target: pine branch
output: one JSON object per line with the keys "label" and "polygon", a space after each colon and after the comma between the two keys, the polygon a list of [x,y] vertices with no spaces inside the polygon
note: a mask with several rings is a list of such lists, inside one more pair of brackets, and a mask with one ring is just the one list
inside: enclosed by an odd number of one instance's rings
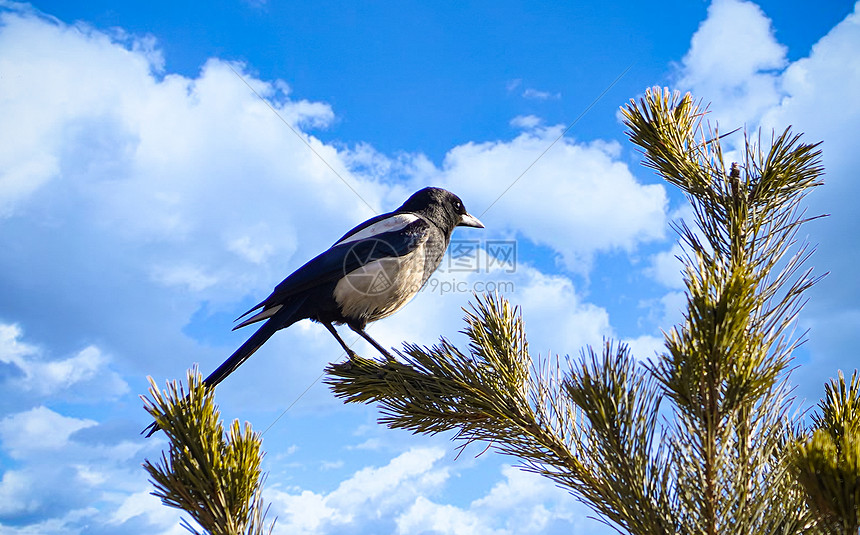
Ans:
{"label": "pine branch", "polygon": [[380,422],[392,428],[401,428],[424,434],[453,431],[462,448],[475,441],[486,441],[502,453],[519,458],[525,469],[547,476],[583,499],[606,518],[634,533],[675,533],[675,522],[671,513],[669,475],[663,468],[666,464],[652,462],[651,451],[665,457],[665,450],[652,444],[660,400],[650,396],[650,380],[637,369],[625,346],[617,349],[607,342],[601,357],[592,352],[578,363],[568,362],[568,369],[563,373],[559,361],[543,360],[532,366],[520,313],[499,296],[479,298],[465,318],[470,350],[468,356],[444,339],[432,349],[404,343],[404,351],[398,354],[404,362],[367,360],[360,357],[328,366],[326,380],[336,395],[348,402],[378,402],[382,414]]}
{"label": "pine branch", "polygon": [[806,243],[796,247],[797,230],[806,220],[799,204],[810,190],[821,183],[820,153],[816,146],[800,143],[800,136],[786,131],[774,137],[766,153],[745,137],[745,165],[732,164],[726,172],[718,131],[704,128],[704,111],[687,95],[654,89],[623,110],[630,140],[642,149],[646,164],[684,192],[695,210],[695,228],[682,223],[678,227],[684,249],[685,278],[688,305],[684,323],[666,333],[667,354],[651,369],[667,396],[674,402],[677,430],[672,436],[683,507],[688,513],[689,531],[713,534],[768,532],[768,526],[795,524],[777,516],[791,511],[799,492],[785,492],[784,445],[790,428],[787,371],[793,349],[803,340],[790,338],[804,292],[818,280],[800,268],[810,254]]}
{"label": "pine branch", "polygon": [[[261,469],[262,456],[260,435],[254,432],[248,422],[243,427],[235,420],[225,436],[218,409],[214,403],[214,390],[204,385],[199,372],[189,370],[188,375],[188,392],[177,382],[168,383],[166,391],[160,391],[150,377],[149,397],[141,396],[145,407],[170,440],[169,448],[155,464],[146,459],[144,465],[155,488],[154,495],[160,498],[165,505],[184,510],[208,533],[214,535],[260,535],[266,532],[264,527],[266,510],[261,495],[263,480]],[[183,526],[194,535],[202,535],[187,520],[183,519]],[[274,526],[274,521],[267,530],[270,534]]]}
{"label": "pine branch", "polygon": [[819,523],[820,530],[825,533],[837,533],[843,535],[856,535],[860,529],[860,375],[855,371],[848,385],[840,370],[838,378],[825,385],[825,397],[819,404],[819,413],[813,416],[813,432],[811,437],[796,440],[792,460],[798,478],[804,489],[807,501]]}

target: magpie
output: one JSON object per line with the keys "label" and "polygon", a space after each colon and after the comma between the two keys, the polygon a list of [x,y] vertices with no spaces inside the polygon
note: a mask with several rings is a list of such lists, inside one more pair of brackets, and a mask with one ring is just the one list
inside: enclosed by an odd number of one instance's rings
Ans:
{"label": "magpie", "polygon": [[[451,238],[454,228],[459,226],[485,228],[478,219],[467,212],[460,198],[443,188],[427,187],[416,192],[394,211],[376,216],[353,228],[328,249],[299,268],[278,284],[270,295],[236,320],[243,320],[233,330],[260,322],[266,322],[223,363],[204,380],[204,384],[214,387],[235,370],[277,332],[303,319],[309,319],[325,326],[350,357],[355,356],[333,326],[345,324],[390,359],[390,353],[364,330],[368,323],[387,317],[401,308],[417,294],[440,264]],[[144,430],[150,436],[159,429],[156,423]]]}

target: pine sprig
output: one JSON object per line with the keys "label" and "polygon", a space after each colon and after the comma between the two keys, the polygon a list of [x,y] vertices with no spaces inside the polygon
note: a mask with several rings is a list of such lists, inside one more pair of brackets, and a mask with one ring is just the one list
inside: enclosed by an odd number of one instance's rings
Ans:
{"label": "pine sprig", "polygon": [[168,450],[155,464],[146,459],[144,465],[156,490],[152,494],[162,499],[165,505],[186,511],[205,531],[201,533],[183,518],[183,526],[196,535],[261,535],[272,530],[274,523],[266,530],[264,525],[266,512],[261,495],[263,479],[261,468],[262,456],[260,434],[253,431],[249,423],[242,426],[235,420],[225,435],[219,412],[214,402],[214,391],[203,384],[200,374],[194,370],[188,372],[188,391],[175,381],[168,384],[166,391],[161,391],[150,377],[149,397],[142,396],[145,408],[165,433],[170,443]]}
{"label": "pine sprig", "polygon": [[792,460],[798,478],[804,489],[806,498],[815,516],[827,532],[845,535],[856,535],[860,529],[860,376],[855,369],[850,382],[846,384],[845,378],[840,370],[837,379],[825,385],[825,397],[819,404],[819,412],[813,416],[813,431],[810,437],[799,439],[795,444]]}
{"label": "pine sprig", "polygon": [[812,188],[821,184],[820,152],[815,145],[804,144],[788,129],[773,138],[767,152],[745,137],[745,162],[725,168],[718,130],[705,127],[704,112],[689,96],[654,88],[623,110],[630,140],[641,148],[647,165],[684,192],[694,209],[694,226],[677,225],[682,243],[687,306],[684,322],[666,333],[667,353],[651,369],[666,395],[674,402],[677,430],[671,438],[676,457],[679,493],[690,531],[708,533],[758,533],[783,522],[777,516],[786,512],[799,493],[786,491],[784,453],[785,435],[791,427],[787,413],[790,399],[786,373],[793,350],[803,339],[791,337],[804,292],[816,282],[810,271],[800,269],[811,253],[807,244],[796,245],[797,230],[806,221],[799,204]]}
{"label": "pine sprig", "polygon": [[[402,428],[421,433],[435,433],[462,427],[462,436],[476,439],[486,421],[499,420],[504,423],[512,421],[510,410],[519,410],[528,405],[529,360],[521,319],[517,310],[501,300],[483,299],[467,312],[465,332],[470,339],[471,355],[467,356],[445,339],[430,349],[411,344],[404,344],[404,350],[399,353],[404,363],[393,361],[378,362],[360,357],[329,366],[326,380],[336,395],[348,402],[379,402],[383,413],[382,422],[393,428]],[[507,425],[497,425],[496,431],[508,432]],[[486,324],[481,321],[487,317],[491,318]]]}
{"label": "pine sprig", "polygon": [[640,533],[673,533],[675,524],[671,515],[668,476],[659,463],[652,463],[649,453],[655,450],[658,457],[667,455],[662,447],[652,448],[659,401],[648,396],[649,380],[636,366],[626,347],[616,348],[608,342],[601,356],[593,353],[576,363],[567,360],[567,370],[563,370],[558,359],[531,360],[520,311],[498,296],[481,296],[466,314],[464,334],[470,339],[468,356],[444,339],[431,349],[407,343],[398,355],[403,362],[357,358],[329,366],[326,381],[336,395],[348,402],[378,402],[381,411],[380,424],[427,434],[453,430],[462,447],[475,441],[486,441],[501,453],[517,457],[525,469],[547,476],[582,497],[606,518]]}

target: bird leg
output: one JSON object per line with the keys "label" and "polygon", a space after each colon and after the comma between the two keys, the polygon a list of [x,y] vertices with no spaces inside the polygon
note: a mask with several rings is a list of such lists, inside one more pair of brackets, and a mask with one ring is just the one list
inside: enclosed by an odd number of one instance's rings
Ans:
{"label": "bird leg", "polygon": [[346,352],[350,358],[354,358],[358,355],[349,347],[339,335],[333,325],[329,322],[322,322],[323,324],[335,338],[340,344]]}
{"label": "bird leg", "polygon": [[355,332],[361,336],[377,349],[380,353],[386,357],[391,360],[395,360],[393,356],[380,344],[375,340],[362,328],[360,328],[351,324],[348,324],[351,329]]}

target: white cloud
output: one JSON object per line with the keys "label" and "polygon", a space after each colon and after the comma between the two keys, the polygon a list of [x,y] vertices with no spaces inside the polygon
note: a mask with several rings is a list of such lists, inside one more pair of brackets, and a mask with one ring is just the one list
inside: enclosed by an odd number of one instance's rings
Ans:
{"label": "white cloud", "polygon": [[626,164],[619,162],[620,147],[617,143],[595,142],[580,145],[564,137],[549,148],[562,131],[560,126],[526,132],[507,142],[470,143],[453,148],[445,157],[441,181],[469,201],[470,211],[481,218],[489,228],[504,232],[517,232],[536,243],[549,246],[560,253],[567,268],[586,273],[595,253],[617,249],[633,250],[639,243],[662,238],[665,227],[666,194],[662,185],[644,185],[635,180]]}
{"label": "white cloud", "polygon": [[[576,355],[584,345],[600,345],[604,337],[613,335],[608,310],[586,301],[582,293],[569,278],[559,275],[547,275],[520,258],[510,264],[489,264],[486,241],[476,237],[480,231],[465,229],[454,237],[468,241],[474,238],[478,254],[474,261],[460,265],[449,255],[422,291],[402,312],[370,326],[369,332],[385,346],[400,347],[400,341],[431,345],[437,343],[440,335],[452,340],[463,350],[467,350],[467,341],[458,332],[464,328],[462,307],[467,307],[474,302],[474,293],[481,295],[497,291],[521,310],[533,355],[555,353]],[[463,270],[462,265],[471,266],[468,270]],[[366,354],[373,354],[368,347]],[[423,318],[419,323],[414,318]],[[506,244],[517,243],[513,240]]]}
{"label": "white cloud", "polygon": [[692,39],[689,51],[682,59],[680,85],[691,90],[696,97],[712,103],[712,120],[719,121],[721,133],[746,125],[754,125],[765,110],[779,99],[779,70],[786,65],[786,47],[776,41],[771,23],[757,4],[740,0],[716,0],[709,6],[707,19],[702,23]]}
{"label": "white cloud", "polygon": [[174,535],[187,534],[188,532],[181,524],[181,516],[178,510],[164,506],[159,498],[155,497],[149,490],[130,494],[124,498],[120,505],[110,516],[108,524],[112,526],[120,526],[135,518],[142,517],[146,518],[153,526],[158,526],[160,535]]}
{"label": "white cloud", "polygon": [[525,130],[534,129],[542,124],[542,119],[534,115],[520,115],[513,118],[510,122],[511,126]]}
{"label": "white cloud", "polygon": [[416,448],[400,455],[383,468],[366,468],[359,471],[351,478],[341,483],[338,488],[329,498],[330,502],[341,510],[353,510],[359,507],[363,507],[369,502],[392,500],[392,491],[402,486],[414,486],[414,490],[400,489],[396,501],[407,499],[419,489],[426,491],[435,488],[444,483],[448,476],[446,469],[433,468],[435,464],[443,457],[445,451],[434,448]]}
{"label": "white cloud", "polygon": [[68,416],[44,406],[38,407],[8,416],[0,420],[0,445],[3,455],[15,460],[19,467],[5,470],[0,481],[0,521],[14,533],[73,534],[84,530],[89,533],[101,533],[106,524],[114,524],[107,532],[124,531],[135,523],[148,526],[166,515],[152,508],[153,520],[145,517],[131,519],[138,514],[127,514],[120,520],[113,512],[121,508],[129,496],[139,493],[149,486],[139,465],[145,445],[141,437],[134,442],[105,433],[105,425],[91,419]]}
{"label": "white cloud", "polygon": [[[553,93],[548,91],[539,90],[531,87],[526,87],[520,94],[523,98],[533,100],[540,100],[561,99],[561,93],[557,92]],[[523,86],[523,81],[520,77],[515,79],[512,79],[506,82],[506,89],[509,93],[517,90]]]}
{"label": "white cloud", "polygon": [[35,375],[41,375],[44,387],[50,392],[53,385],[60,385],[66,387],[91,378],[100,370],[107,361],[103,354],[95,346],[88,346],[76,355],[64,360],[45,363],[41,368],[40,372]]}
{"label": "white cloud", "polygon": [[[622,341],[629,346],[632,356],[641,361],[656,360],[656,355],[663,354],[666,350],[664,338],[650,335],[642,335],[638,337],[624,340]],[[666,330],[669,330],[667,325]]]}
{"label": "white cloud", "polygon": [[52,518],[40,520],[24,525],[7,524],[2,526],[4,535],[63,535],[80,533],[83,527],[94,527],[94,521],[98,519],[98,511],[94,508],[86,508],[88,509],[75,510],[68,513],[59,518]]}
{"label": "white cloud", "polygon": [[800,371],[807,385],[800,390],[800,396],[809,396],[812,403],[822,395],[822,384],[840,369],[851,370],[857,367],[856,348],[860,342],[860,314],[856,311],[860,297],[860,280],[856,275],[860,257],[860,249],[856,246],[860,223],[856,200],[860,195],[860,183],[857,179],[860,157],[856,147],[856,126],[860,120],[860,103],[856,97],[860,92],[860,2],[851,14],[814,45],[809,55],[791,64],[782,75],[783,98],[766,113],[762,121],[765,132],[775,128],[777,132],[792,124],[794,132],[804,132],[804,142],[823,141],[822,147],[825,184],[808,197],[809,215],[831,214],[826,218],[806,224],[809,242],[818,246],[811,263],[819,274],[830,272],[810,293],[810,301],[801,316],[801,326],[811,328],[803,351],[810,353],[810,361]]}
{"label": "white cloud", "polygon": [[743,83],[749,76],[763,70],[777,69],[785,66],[786,47],[776,41],[771,22],[759,6],[751,2],[740,0],[714,0],[709,7],[706,20],[702,23],[692,38],[689,50],[683,60],[684,73],[682,79],[694,82],[703,81],[708,83],[721,82],[727,86]]}
{"label": "white cloud", "polygon": [[68,445],[69,436],[79,430],[96,425],[95,421],[91,420],[65,417],[43,406],[25,412],[5,417],[0,423],[0,441],[3,447],[12,457],[17,459],[40,455],[50,454],[50,450],[58,450]]}
{"label": "white cloud", "polygon": [[31,482],[27,476],[20,471],[12,470],[4,472],[0,481],[0,515],[8,515],[9,513],[21,511],[31,511],[37,508],[38,502],[31,494],[30,490]]}
{"label": "white cloud", "polygon": [[265,233],[265,228],[258,228],[252,233],[245,234],[231,239],[227,242],[227,248],[252,264],[260,265],[265,263],[271,256],[274,251],[274,247],[269,243],[259,241],[255,235]]}
{"label": "white cloud", "polygon": [[[544,477],[506,465],[502,470],[503,479],[496,483],[487,494],[474,500],[466,508],[436,503],[426,498],[419,498],[397,518],[398,533],[432,533],[458,535],[485,534],[496,534],[501,535],[545,532],[552,523],[562,523],[567,531],[578,526],[577,518],[584,518],[587,510],[568,493]],[[593,533],[609,533],[611,528],[590,527]]]}
{"label": "white cloud", "polygon": [[539,90],[532,88],[526,88],[522,94],[523,98],[537,100],[561,99],[561,94],[557,92],[553,93],[546,91]]}
{"label": "white cloud", "polygon": [[860,43],[860,5],[855,5],[855,10],[814,45],[809,55],[794,62],[786,68],[781,78],[783,98],[769,110],[762,122],[767,127],[776,127],[781,129],[797,120],[804,122],[796,126],[816,137],[826,136],[826,155],[846,156],[845,149],[855,146],[850,139],[845,139],[844,134],[851,132],[854,119],[860,114],[860,103],[857,102],[855,88],[860,86],[860,58],[856,53]]}
{"label": "white cloud", "polygon": [[337,460],[335,461],[322,461],[320,464],[320,470],[332,470],[342,468],[345,464],[343,460]]}
{"label": "white cloud", "polygon": [[97,384],[100,399],[115,397],[128,391],[128,386],[115,371],[108,369],[109,359],[96,346],[89,346],[69,357],[57,360],[46,360],[40,348],[22,341],[23,333],[19,326],[0,323],[0,362],[13,366],[16,371],[6,379],[8,386],[32,393],[39,397],[56,396],[65,393],[77,398],[92,398],[86,391]]}
{"label": "white cloud", "polygon": [[277,530],[286,533],[319,533],[324,524],[331,523],[338,524],[348,522],[349,518],[342,513],[327,505],[324,496],[308,491],[303,491],[297,495],[282,494],[275,492],[269,492],[273,497],[273,503],[277,501],[279,509],[282,513],[278,516],[282,519],[276,526]]}
{"label": "white cloud", "polygon": [[70,524],[91,523],[95,511],[92,507],[97,496],[124,491],[141,483],[141,477],[129,477],[127,465],[139,453],[140,447],[121,442],[108,445],[91,445],[80,434],[98,429],[95,420],[66,416],[44,406],[39,406],[32,409],[5,417],[0,422],[0,443],[4,454],[17,461],[22,467],[5,471],[0,482],[0,519],[16,526],[23,519],[40,519],[44,532],[66,533]]}
{"label": "white cloud", "polygon": [[14,325],[2,324],[0,327],[0,360],[5,363],[9,363],[14,364],[21,368],[25,367],[26,356],[27,357],[37,352],[37,348],[20,340],[22,333],[20,327]]}
{"label": "white cloud", "polygon": [[543,477],[506,466],[502,468],[502,479],[485,494],[462,507],[450,504],[437,503],[427,496],[437,492],[448,482],[450,471],[458,467],[458,461],[443,460],[443,450],[436,448],[413,448],[395,457],[386,465],[378,468],[370,467],[359,470],[328,494],[295,489],[288,492],[272,489],[265,492],[272,501],[272,513],[278,515],[275,533],[341,533],[348,529],[377,532],[452,534],[450,535],[537,533],[544,532],[551,523],[558,523],[568,527],[578,525],[586,510],[571,495]]}
{"label": "white cloud", "polygon": [[166,286],[174,286],[186,289],[192,292],[199,292],[213,286],[219,282],[218,278],[212,275],[205,273],[202,268],[189,265],[177,265],[173,266],[154,266],[152,277],[155,281]]}
{"label": "white cloud", "polygon": [[684,265],[679,258],[683,258],[684,251],[679,243],[675,243],[669,250],[656,253],[651,259],[652,265],[646,269],[647,273],[652,276],[654,280],[671,289],[679,289],[684,287],[683,280],[683,275]]}
{"label": "white cloud", "polygon": [[[513,139],[463,144],[450,149],[439,169],[423,155],[402,155],[394,161],[365,147],[349,154],[351,162],[361,162],[363,168],[382,169],[391,175],[405,178],[406,189],[401,186],[390,193],[400,202],[411,190],[430,184],[447,188],[461,196],[469,212],[479,217],[487,227],[479,236],[527,238],[537,244],[549,246],[560,254],[566,268],[586,275],[596,253],[616,250],[633,251],[641,244],[661,239],[665,232],[667,200],[664,186],[660,184],[643,184],[634,177],[626,163],[620,162],[622,149],[620,143],[601,141],[583,143],[561,136],[564,126],[540,127],[535,116],[514,118],[512,124],[527,130]],[[466,230],[457,235],[473,236]]]}
{"label": "white cloud", "polygon": [[473,513],[451,505],[437,504],[421,496],[402,514],[396,518],[397,533],[403,534],[424,533],[462,535],[505,533],[487,527],[482,520]]}
{"label": "white cloud", "polygon": [[570,280],[564,277],[543,275],[533,270],[530,274],[533,278],[522,293],[517,293],[517,303],[522,307],[523,315],[530,338],[531,352],[545,354],[553,351],[562,354],[578,354],[581,348],[587,345],[599,345],[604,337],[612,335],[609,319],[609,314],[605,309],[586,302],[577,292]]}
{"label": "white cloud", "polygon": [[562,520],[576,524],[576,518],[583,518],[586,508],[575,500],[571,494],[545,477],[510,466],[505,466],[502,470],[503,479],[495,484],[487,495],[472,502],[470,510],[477,511],[485,518],[500,517],[503,511],[517,511],[515,515],[506,515],[506,531],[510,533],[539,533],[546,529],[550,522]]}
{"label": "white cloud", "polygon": [[674,291],[666,294],[660,299],[660,310],[662,310],[662,317],[660,324],[669,327],[680,324],[684,321],[683,315],[687,310],[687,294],[683,291]]}
{"label": "white cloud", "polygon": [[[677,232],[673,231],[675,239],[671,246],[668,250],[658,252],[650,257],[650,265],[645,270],[646,274],[667,288],[674,290],[684,289],[683,281],[684,265],[680,258],[684,258],[684,250]],[[683,225],[692,230],[702,243],[706,241],[697,227],[695,214],[691,205],[686,203],[673,211],[670,218],[674,225]]]}
{"label": "white cloud", "polygon": [[321,494],[306,490],[293,493],[272,489],[266,492],[279,519],[276,525],[276,533],[327,533],[338,526],[354,526],[376,521],[416,499],[420,495],[437,490],[448,478],[447,468],[436,466],[445,452],[436,448],[415,448],[399,455],[382,467],[367,467],[358,471],[328,494]]}
{"label": "white cloud", "polygon": [[113,402],[128,391],[128,386],[111,367],[108,359],[96,346],[89,346],[66,358],[52,359],[40,346],[26,342],[19,326],[0,323],[0,361],[6,366],[4,408],[6,412],[17,407],[31,407],[4,416],[0,421],[0,447],[3,455],[15,461],[16,467],[4,470],[0,479],[0,519],[9,534],[43,533],[48,534],[67,534],[80,532],[81,526],[89,526],[91,530],[102,524],[106,513],[94,507],[95,503],[109,504],[124,493],[145,488],[145,481],[139,468],[141,443],[128,441],[128,428],[117,437],[112,423],[102,424],[93,419],[69,416],[47,406],[45,402]]}

